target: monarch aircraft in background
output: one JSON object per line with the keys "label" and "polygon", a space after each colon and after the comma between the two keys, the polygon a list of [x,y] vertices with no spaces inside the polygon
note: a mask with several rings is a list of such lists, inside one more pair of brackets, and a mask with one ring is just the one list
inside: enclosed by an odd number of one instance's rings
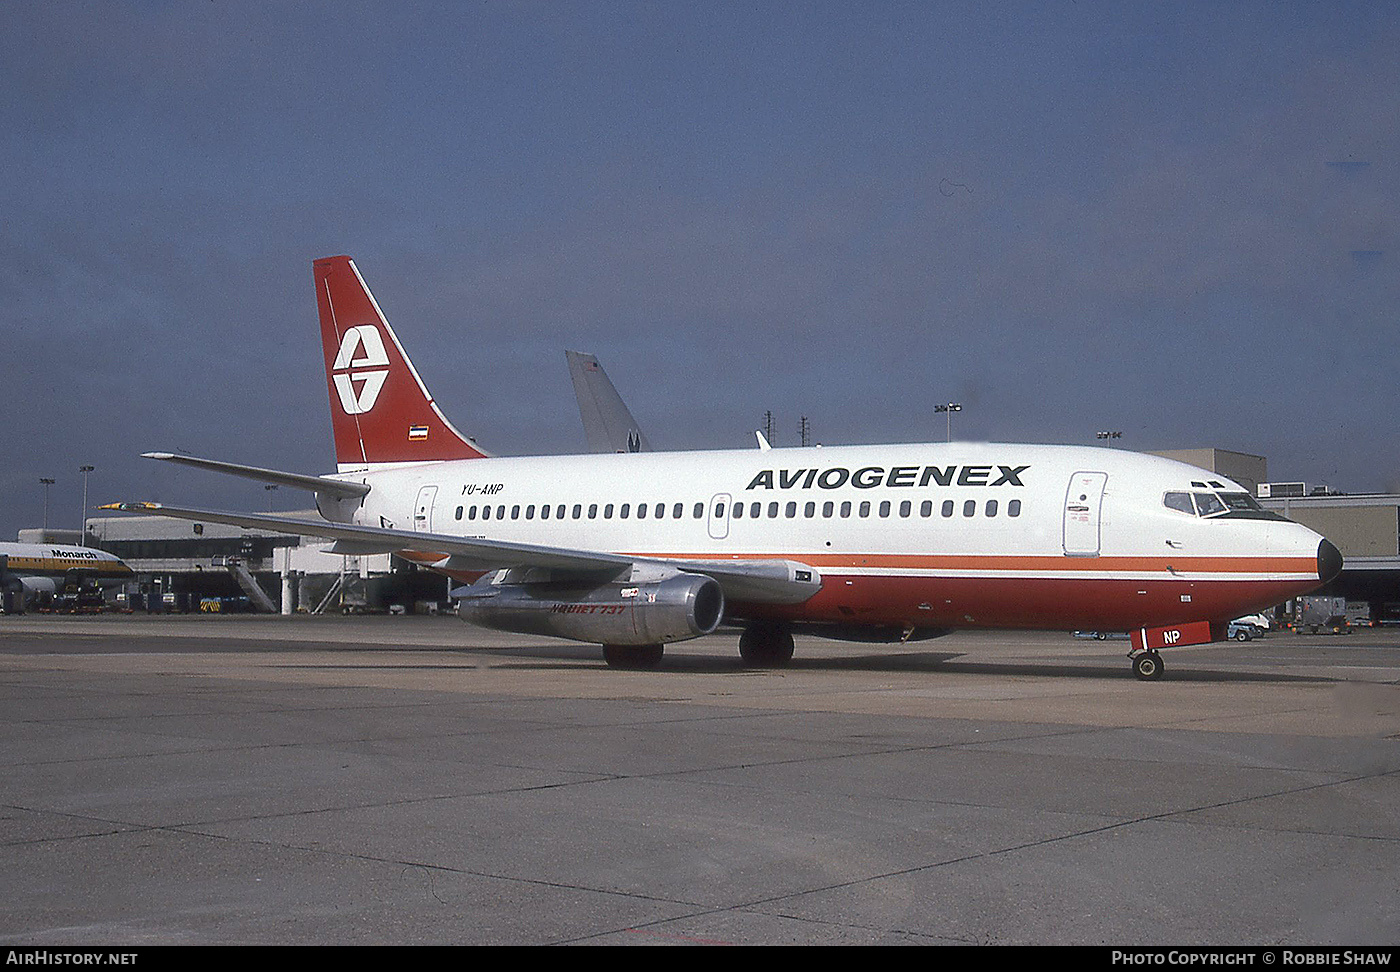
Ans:
{"label": "monarch aircraft in background", "polygon": [[1112,449],[1021,444],[949,443],[502,458],[490,456],[451,424],[436,405],[350,257],[315,260],[314,271],[337,463],[336,474],[309,476],[163,453],[151,457],[314,490],[321,521],[137,503],[114,508],[336,539],[336,553],[391,552],[466,584],[453,592],[461,618],[487,627],[601,643],[607,663],[630,668],[658,664],[665,644],[709,634],[724,620],[743,626],[739,652],[750,665],[782,665],[792,657],[794,630],[885,643],[927,638],[963,627],[1134,630],[1131,657],[1139,678],[1160,677],[1160,649],[1221,639],[1228,620],[1313,590],[1340,571],[1341,556],[1321,535],[1259,507],[1241,485],[1179,462]]}
{"label": "monarch aircraft in background", "polygon": [[116,556],[101,550],[67,544],[0,543],[0,590],[22,590],[23,603],[69,591],[77,591],[89,585],[108,583],[132,578],[134,573],[129,566]]}

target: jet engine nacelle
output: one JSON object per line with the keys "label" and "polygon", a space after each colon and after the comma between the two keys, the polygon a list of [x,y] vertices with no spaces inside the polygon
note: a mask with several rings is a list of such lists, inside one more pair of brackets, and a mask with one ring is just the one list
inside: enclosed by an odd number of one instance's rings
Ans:
{"label": "jet engine nacelle", "polygon": [[458,615],[464,620],[487,628],[621,646],[655,645],[695,638],[714,632],[724,613],[724,595],[718,583],[708,576],[680,572],[664,580],[642,583],[612,583],[591,587],[554,583],[499,584],[484,578],[458,594]]}
{"label": "jet engine nacelle", "polygon": [[17,579],[23,588],[27,600],[31,600],[37,597],[55,595],[60,589],[60,583],[56,578],[48,577],[21,577]]}

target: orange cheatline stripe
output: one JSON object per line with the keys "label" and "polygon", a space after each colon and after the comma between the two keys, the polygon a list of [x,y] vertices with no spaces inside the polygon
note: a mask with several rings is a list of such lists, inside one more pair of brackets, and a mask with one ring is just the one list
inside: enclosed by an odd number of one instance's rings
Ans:
{"label": "orange cheatline stripe", "polygon": [[1291,572],[1316,571],[1316,560],[1311,557],[1099,557],[893,554],[755,553],[719,555],[712,553],[661,553],[623,552],[623,556],[721,561],[785,559],[799,561],[817,567],[871,567],[982,570],[1007,570],[1110,571],[1141,570],[1164,571],[1169,567],[1179,571],[1206,572]]}
{"label": "orange cheatline stripe", "polygon": [[[794,560],[819,568],[879,567],[897,569],[1000,570],[1082,572],[1150,571],[1163,572],[1170,568],[1178,572],[1281,573],[1311,573],[1316,571],[1316,559],[1310,557],[1103,557],[952,555],[883,554],[757,553],[717,555],[712,552],[657,552],[623,551],[618,555],[652,559],[725,561],[774,560]],[[447,554],[422,551],[404,551],[399,556],[429,562],[443,559]]]}

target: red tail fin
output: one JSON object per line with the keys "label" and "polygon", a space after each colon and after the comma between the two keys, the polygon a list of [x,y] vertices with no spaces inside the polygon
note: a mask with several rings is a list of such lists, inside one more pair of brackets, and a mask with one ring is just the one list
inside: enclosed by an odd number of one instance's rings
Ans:
{"label": "red tail fin", "polygon": [[314,269],[337,462],[342,470],[374,464],[480,458],[486,455],[453,427],[439,410],[352,261],[347,255],[315,260]]}

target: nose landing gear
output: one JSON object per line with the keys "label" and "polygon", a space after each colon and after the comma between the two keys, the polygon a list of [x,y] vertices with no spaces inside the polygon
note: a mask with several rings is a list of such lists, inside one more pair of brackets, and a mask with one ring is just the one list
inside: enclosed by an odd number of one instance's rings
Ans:
{"label": "nose landing gear", "polygon": [[1164,670],[1159,653],[1155,650],[1144,650],[1131,655],[1133,670],[1136,677],[1141,680],[1156,680],[1161,678]]}

